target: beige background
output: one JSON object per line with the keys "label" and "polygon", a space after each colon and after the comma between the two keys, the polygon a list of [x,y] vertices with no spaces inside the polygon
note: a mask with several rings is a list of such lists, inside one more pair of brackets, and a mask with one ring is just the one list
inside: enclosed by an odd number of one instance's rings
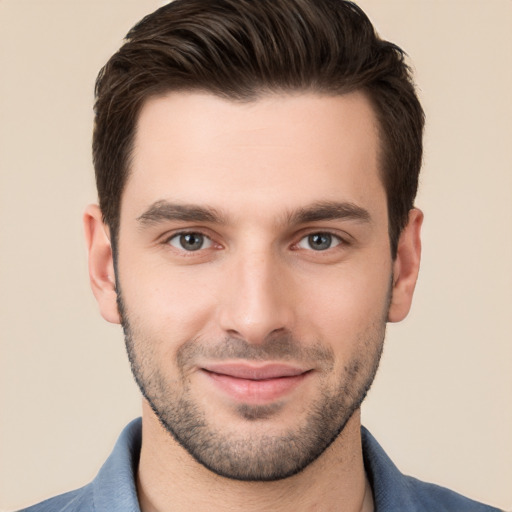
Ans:
{"label": "beige background", "polygon": [[[418,205],[425,209],[424,258],[413,312],[403,324],[390,327],[384,358],[377,380],[363,409],[363,420],[402,470],[504,508],[512,510],[512,155],[512,0],[360,0],[382,35],[401,45],[411,55],[428,119],[425,165]],[[139,414],[139,397],[126,363],[121,331],[100,319],[88,283],[80,220],[84,205],[95,200],[90,151],[93,83],[97,72],[135,21],[164,2],[151,0],[0,0],[0,510],[14,509],[86,483],[95,475],[125,423]]]}

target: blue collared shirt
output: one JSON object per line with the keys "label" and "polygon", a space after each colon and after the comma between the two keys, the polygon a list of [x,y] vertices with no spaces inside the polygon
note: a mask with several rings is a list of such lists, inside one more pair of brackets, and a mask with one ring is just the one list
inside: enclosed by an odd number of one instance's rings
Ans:
{"label": "blue collared shirt", "polygon": [[[111,454],[93,481],[82,488],[51,498],[36,505],[27,508],[19,512],[140,512],[137,497],[135,478],[140,453],[142,425],[140,418],[131,422],[121,434]],[[440,486],[426,483],[404,475],[400,472],[369,432],[363,426],[362,433],[364,462],[366,471],[372,487],[376,512],[500,512],[496,508],[484,505],[471,500]]]}

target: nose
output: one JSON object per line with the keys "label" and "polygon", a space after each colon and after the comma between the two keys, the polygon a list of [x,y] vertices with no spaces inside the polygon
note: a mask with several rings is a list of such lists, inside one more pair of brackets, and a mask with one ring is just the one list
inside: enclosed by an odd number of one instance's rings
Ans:
{"label": "nose", "polygon": [[293,286],[285,264],[275,255],[271,251],[257,253],[251,252],[239,254],[228,267],[222,302],[220,306],[220,326],[227,335],[241,338],[251,344],[262,344],[269,336],[281,333],[288,333],[292,330],[293,320]]}

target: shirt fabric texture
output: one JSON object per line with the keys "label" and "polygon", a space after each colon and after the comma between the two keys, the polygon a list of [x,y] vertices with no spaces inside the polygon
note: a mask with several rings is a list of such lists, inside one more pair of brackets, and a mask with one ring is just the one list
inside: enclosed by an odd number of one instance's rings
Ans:
{"label": "shirt fabric texture", "polygon": [[[142,423],[140,417],[130,423],[122,432],[111,454],[93,481],[84,487],[52,498],[24,509],[18,512],[140,512],[135,483],[135,477],[139,459],[141,445]],[[432,484],[426,483],[402,474],[369,432],[362,426],[363,455],[365,467],[373,492],[375,512],[499,512],[499,509],[476,502],[445,488]]]}

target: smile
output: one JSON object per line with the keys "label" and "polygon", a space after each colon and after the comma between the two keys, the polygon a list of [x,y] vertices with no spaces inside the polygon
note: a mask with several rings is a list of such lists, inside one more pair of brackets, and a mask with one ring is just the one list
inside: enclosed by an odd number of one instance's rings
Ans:
{"label": "smile", "polygon": [[254,404],[261,404],[271,402],[284,397],[300,385],[312,372],[308,370],[281,364],[268,364],[261,366],[256,366],[245,364],[212,364],[201,369],[204,375],[219,389],[237,401]]}

